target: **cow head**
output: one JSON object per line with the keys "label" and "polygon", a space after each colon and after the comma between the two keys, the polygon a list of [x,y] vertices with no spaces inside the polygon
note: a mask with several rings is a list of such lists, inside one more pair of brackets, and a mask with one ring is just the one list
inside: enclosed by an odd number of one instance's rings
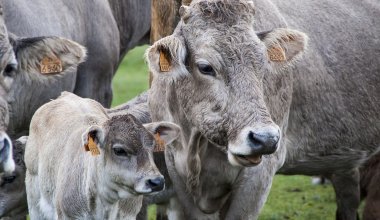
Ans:
{"label": "cow head", "polygon": [[147,58],[150,69],[154,75],[154,79],[170,81],[180,106],[180,110],[184,114],[191,126],[195,127],[210,141],[224,148],[228,153],[228,160],[232,165],[251,166],[260,164],[262,154],[270,154],[276,151],[281,135],[280,127],[274,123],[268,110],[263,93],[263,77],[267,74],[274,74],[295,61],[305,49],[307,42],[307,37],[304,33],[294,30],[285,28],[272,30],[258,35],[253,28],[255,8],[252,2],[241,0],[198,0],[193,2],[188,6],[182,6],[180,10],[181,20],[173,35],[163,38],[150,47],[147,53]]}
{"label": "cow head", "polygon": [[91,148],[91,142],[94,142],[99,151],[99,155],[103,158],[104,164],[99,164],[98,168],[101,176],[99,181],[104,181],[99,185],[104,185],[103,189],[107,191],[101,193],[107,197],[106,200],[111,202],[121,198],[126,198],[131,195],[146,194],[163,190],[165,181],[163,177],[158,170],[153,159],[153,150],[157,144],[169,144],[179,136],[179,128],[176,124],[162,122],[160,123],[141,124],[134,116],[128,114],[111,117],[103,126],[90,126],[83,135],[83,145]]}
{"label": "cow head", "polygon": [[[72,41],[58,37],[40,37],[26,38],[20,37],[8,32],[1,11],[0,14],[0,115],[0,126],[1,132],[6,132],[12,137],[18,136],[27,130],[32,116],[36,109],[51,99],[59,96],[62,91],[71,91],[74,89],[76,77],[76,69],[79,64],[84,61],[86,54],[84,47]],[[0,143],[6,142],[6,135],[0,134],[1,138]]]}
{"label": "cow head", "polygon": [[12,80],[8,76],[12,74],[17,67],[17,63],[14,51],[12,49],[2,15],[2,9],[0,5],[0,115],[0,173],[9,173],[13,172],[15,168],[15,164],[13,160],[12,144],[7,134],[6,135],[6,130],[9,120],[9,114],[8,107],[6,99],[7,92],[12,84]]}

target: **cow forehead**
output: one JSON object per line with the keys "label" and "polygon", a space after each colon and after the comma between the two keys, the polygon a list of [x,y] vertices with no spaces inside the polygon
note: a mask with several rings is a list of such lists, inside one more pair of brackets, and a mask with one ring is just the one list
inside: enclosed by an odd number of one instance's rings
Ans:
{"label": "cow forehead", "polygon": [[124,142],[128,145],[141,145],[148,141],[152,142],[154,138],[152,134],[144,128],[144,126],[138,120],[133,117],[124,115],[122,116],[118,116],[112,117],[108,124],[109,128],[108,135],[110,139],[117,139]]}
{"label": "cow forehead", "polygon": [[232,26],[244,22],[253,23],[254,7],[252,1],[240,0],[202,0],[200,1],[195,1],[191,8],[189,8],[190,20],[192,15],[196,18],[204,20],[210,20],[213,24],[220,23],[224,25]]}

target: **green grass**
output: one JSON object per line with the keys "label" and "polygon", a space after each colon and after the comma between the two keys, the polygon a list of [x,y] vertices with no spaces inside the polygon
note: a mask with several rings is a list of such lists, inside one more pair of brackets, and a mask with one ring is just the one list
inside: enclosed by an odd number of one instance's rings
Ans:
{"label": "green grass", "polygon": [[144,91],[148,89],[148,84],[149,78],[147,65],[144,61],[144,53],[147,46],[142,46],[136,48],[128,53],[125,57],[123,61],[120,65],[118,70],[113,80],[113,99],[112,106],[118,105],[123,103],[139,94]]}
{"label": "green grass", "polygon": [[[331,185],[311,185],[311,177],[299,176],[290,176],[276,175],[273,184],[268,200],[261,213],[259,219],[264,220],[285,220],[289,219],[294,220],[324,220],[335,219],[335,196]],[[117,105],[127,101],[148,88],[148,70],[143,58],[144,50],[148,47],[144,46],[135,49],[128,53],[120,67],[113,81],[114,95],[113,105]],[[149,207],[149,220],[154,220],[155,206]]]}

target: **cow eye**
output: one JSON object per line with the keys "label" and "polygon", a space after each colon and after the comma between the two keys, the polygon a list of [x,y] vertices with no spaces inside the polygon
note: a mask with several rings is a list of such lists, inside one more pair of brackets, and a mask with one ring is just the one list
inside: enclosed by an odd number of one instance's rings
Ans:
{"label": "cow eye", "polygon": [[127,157],[128,155],[128,154],[123,148],[119,147],[114,147],[113,150],[114,154],[118,156],[122,156]]}
{"label": "cow eye", "polygon": [[216,75],[214,70],[212,66],[208,64],[204,63],[198,63],[197,66],[200,72],[205,75],[215,76]]}
{"label": "cow eye", "polygon": [[10,175],[12,176],[7,176],[3,177],[3,184],[8,184],[14,182],[14,181],[16,178],[16,176],[14,175]]}
{"label": "cow eye", "polygon": [[17,64],[10,63],[12,64],[8,64],[5,68],[3,72],[4,76],[11,77],[13,77],[14,76],[17,69]]}

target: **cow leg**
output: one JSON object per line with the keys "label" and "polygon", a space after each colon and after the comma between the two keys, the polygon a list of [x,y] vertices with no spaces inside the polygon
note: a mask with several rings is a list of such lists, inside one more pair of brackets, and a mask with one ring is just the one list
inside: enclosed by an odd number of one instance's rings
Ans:
{"label": "cow leg", "polygon": [[170,199],[169,206],[167,208],[167,213],[168,219],[174,220],[178,220],[185,219],[184,213],[183,212],[182,207],[179,202],[177,197],[173,197]]}
{"label": "cow leg", "polygon": [[28,206],[29,212],[29,216],[31,220],[42,220],[46,219],[43,215],[39,206],[40,200],[41,200],[41,196],[39,188],[38,178],[39,177],[30,175],[27,171],[26,176],[26,187]]}
{"label": "cow leg", "polygon": [[363,220],[379,220],[380,218],[380,187],[379,183],[380,179],[380,173],[376,173],[372,178],[370,183],[368,187],[366,200],[365,201],[365,206],[363,212]]}
{"label": "cow leg", "polygon": [[136,217],[136,220],[144,220],[148,219],[148,205],[145,201],[144,199],[143,202],[141,206],[141,208],[139,212]]}
{"label": "cow leg", "polygon": [[167,212],[167,208],[168,204],[157,204],[156,220],[168,220]]}
{"label": "cow leg", "polygon": [[[379,211],[380,205],[380,192],[374,193],[370,192],[365,201],[365,206],[363,212],[363,220],[379,220],[380,218],[380,209]],[[374,190],[380,191],[379,190],[379,186],[378,184]]]}
{"label": "cow leg", "polygon": [[360,204],[360,184],[359,186],[360,177],[358,169],[355,169],[350,171],[333,173],[331,176],[331,181],[333,185],[336,195],[337,208],[336,215],[336,220],[354,220],[358,219],[357,211]]}

